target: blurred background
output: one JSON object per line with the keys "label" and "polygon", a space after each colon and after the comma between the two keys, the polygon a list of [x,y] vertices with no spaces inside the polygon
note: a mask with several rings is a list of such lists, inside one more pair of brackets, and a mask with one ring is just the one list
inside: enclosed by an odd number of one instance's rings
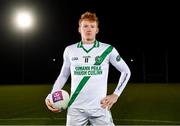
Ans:
{"label": "blurred background", "polygon": [[[87,11],[95,12],[99,18],[100,22],[100,31],[97,37],[98,40],[113,45],[119,52],[121,56],[128,64],[132,72],[131,82],[136,83],[160,82],[167,83],[169,82],[176,83],[180,82],[178,73],[179,71],[179,50],[177,35],[177,23],[178,21],[176,4],[165,2],[143,2],[145,3],[137,2],[103,2],[91,0],[71,2],[72,1],[66,1],[32,0],[0,0],[0,49],[0,84],[11,84],[44,83],[53,83],[59,74],[62,64],[62,57],[64,49],[66,46],[80,41],[80,36],[77,30],[78,28],[78,21],[81,14]],[[19,29],[15,23],[15,12],[24,9],[30,12],[33,19],[33,24],[30,28],[24,29]],[[116,82],[119,78],[119,73],[112,67],[109,71],[114,73],[115,78],[109,77],[109,82]]]}
{"label": "blurred background", "polygon": [[[132,124],[139,125],[144,124],[171,125],[180,124],[180,84],[179,70],[180,71],[178,26],[179,22],[179,10],[178,3],[167,1],[146,1],[141,2],[135,1],[127,1],[77,0],[73,1],[67,0],[0,0],[0,100],[0,124],[11,124],[22,125],[26,124],[35,125],[55,125],[60,124],[64,125],[66,121],[66,111],[61,113],[53,113],[48,110],[44,103],[44,99],[51,90],[54,83],[60,72],[63,61],[63,53],[66,46],[79,42],[81,38],[78,32],[78,21],[82,13],[88,11],[95,12],[99,18],[100,22],[100,31],[97,36],[97,40],[102,42],[111,44],[119,51],[120,55],[126,62],[130,68],[132,73],[129,83],[121,95],[118,101],[111,110],[115,124]],[[119,79],[120,73],[110,64],[109,75],[108,95],[113,92]],[[70,78],[64,88],[70,93]]]}

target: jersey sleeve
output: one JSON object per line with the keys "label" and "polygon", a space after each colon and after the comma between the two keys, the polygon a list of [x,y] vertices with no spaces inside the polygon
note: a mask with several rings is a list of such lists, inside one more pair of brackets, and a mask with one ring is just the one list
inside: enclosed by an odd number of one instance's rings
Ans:
{"label": "jersey sleeve", "polygon": [[68,78],[70,74],[70,62],[68,54],[68,49],[66,46],[66,48],[63,55],[63,63],[60,74],[59,75],[54,84],[51,92],[54,92],[58,90],[62,89]]}
{"label": "jersey sleeve", "polygon": [[110,54],[110,62],[120,73],[121,71],[121,73],[118,84],[114,92],[114,94],[118,95],[119,97],[120,95],[124,89],[128,82],[130,78],[131,73],[129,68],[127,64],[125,62],[120,56],[116,49],[114,47],[112,51]]}

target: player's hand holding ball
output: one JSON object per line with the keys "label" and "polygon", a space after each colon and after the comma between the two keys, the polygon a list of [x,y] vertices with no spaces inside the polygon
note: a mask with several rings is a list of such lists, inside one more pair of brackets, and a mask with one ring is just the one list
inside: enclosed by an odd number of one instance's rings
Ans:
{"label": "player's hand holding ball", "polygon": [[68,107],[68,104],[70,99],[69,95],[67,91],[60,89],[62,90],[56,91],[54,92],[49,94],[46,98],[45,101],[46,105],[50,111],[51,110],[53,112],[60,112],[64,110]]}
{"label": "player's hand holding ball", "polygon": [[45,99],[45,103],[47,107],[47,108],[53,112],[60,112],[62,111],[58,109],[53,107],[53,106],[50,101],[51,100],[47,98]]}

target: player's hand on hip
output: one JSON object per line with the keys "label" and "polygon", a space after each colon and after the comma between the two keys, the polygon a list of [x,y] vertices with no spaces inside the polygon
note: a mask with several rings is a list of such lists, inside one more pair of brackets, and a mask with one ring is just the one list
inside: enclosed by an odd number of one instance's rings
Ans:
{"label": "player's hand on hip", "polygon": [[45,103],[48,109],[52,111],[53,112],[61,112],[61,110],[54,108],[53,108],[52,104],[51,104],[49,99],[45,99]]}
{"label": "player's hand on hip", "polygon": [[107,96],[101,100],[101,107],[104,108],[108,107],[109,111],[113,105],[113,104],[117,102],[119,96],[115,94],[112,94]]}

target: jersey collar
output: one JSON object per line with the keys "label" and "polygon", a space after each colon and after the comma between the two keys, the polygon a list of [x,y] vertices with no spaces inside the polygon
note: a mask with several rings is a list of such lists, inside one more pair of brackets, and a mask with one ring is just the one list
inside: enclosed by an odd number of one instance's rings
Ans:
{"label": "jersey collar", "polygon": [[99,46],[99,41],[95,40],[94,43],[93,47],[88,50],[84,48],[82,41],[79,42],[77,46],[79,48],[83,48],[84,51],[88,53],[89,52],[94,48],[100,47]]}

